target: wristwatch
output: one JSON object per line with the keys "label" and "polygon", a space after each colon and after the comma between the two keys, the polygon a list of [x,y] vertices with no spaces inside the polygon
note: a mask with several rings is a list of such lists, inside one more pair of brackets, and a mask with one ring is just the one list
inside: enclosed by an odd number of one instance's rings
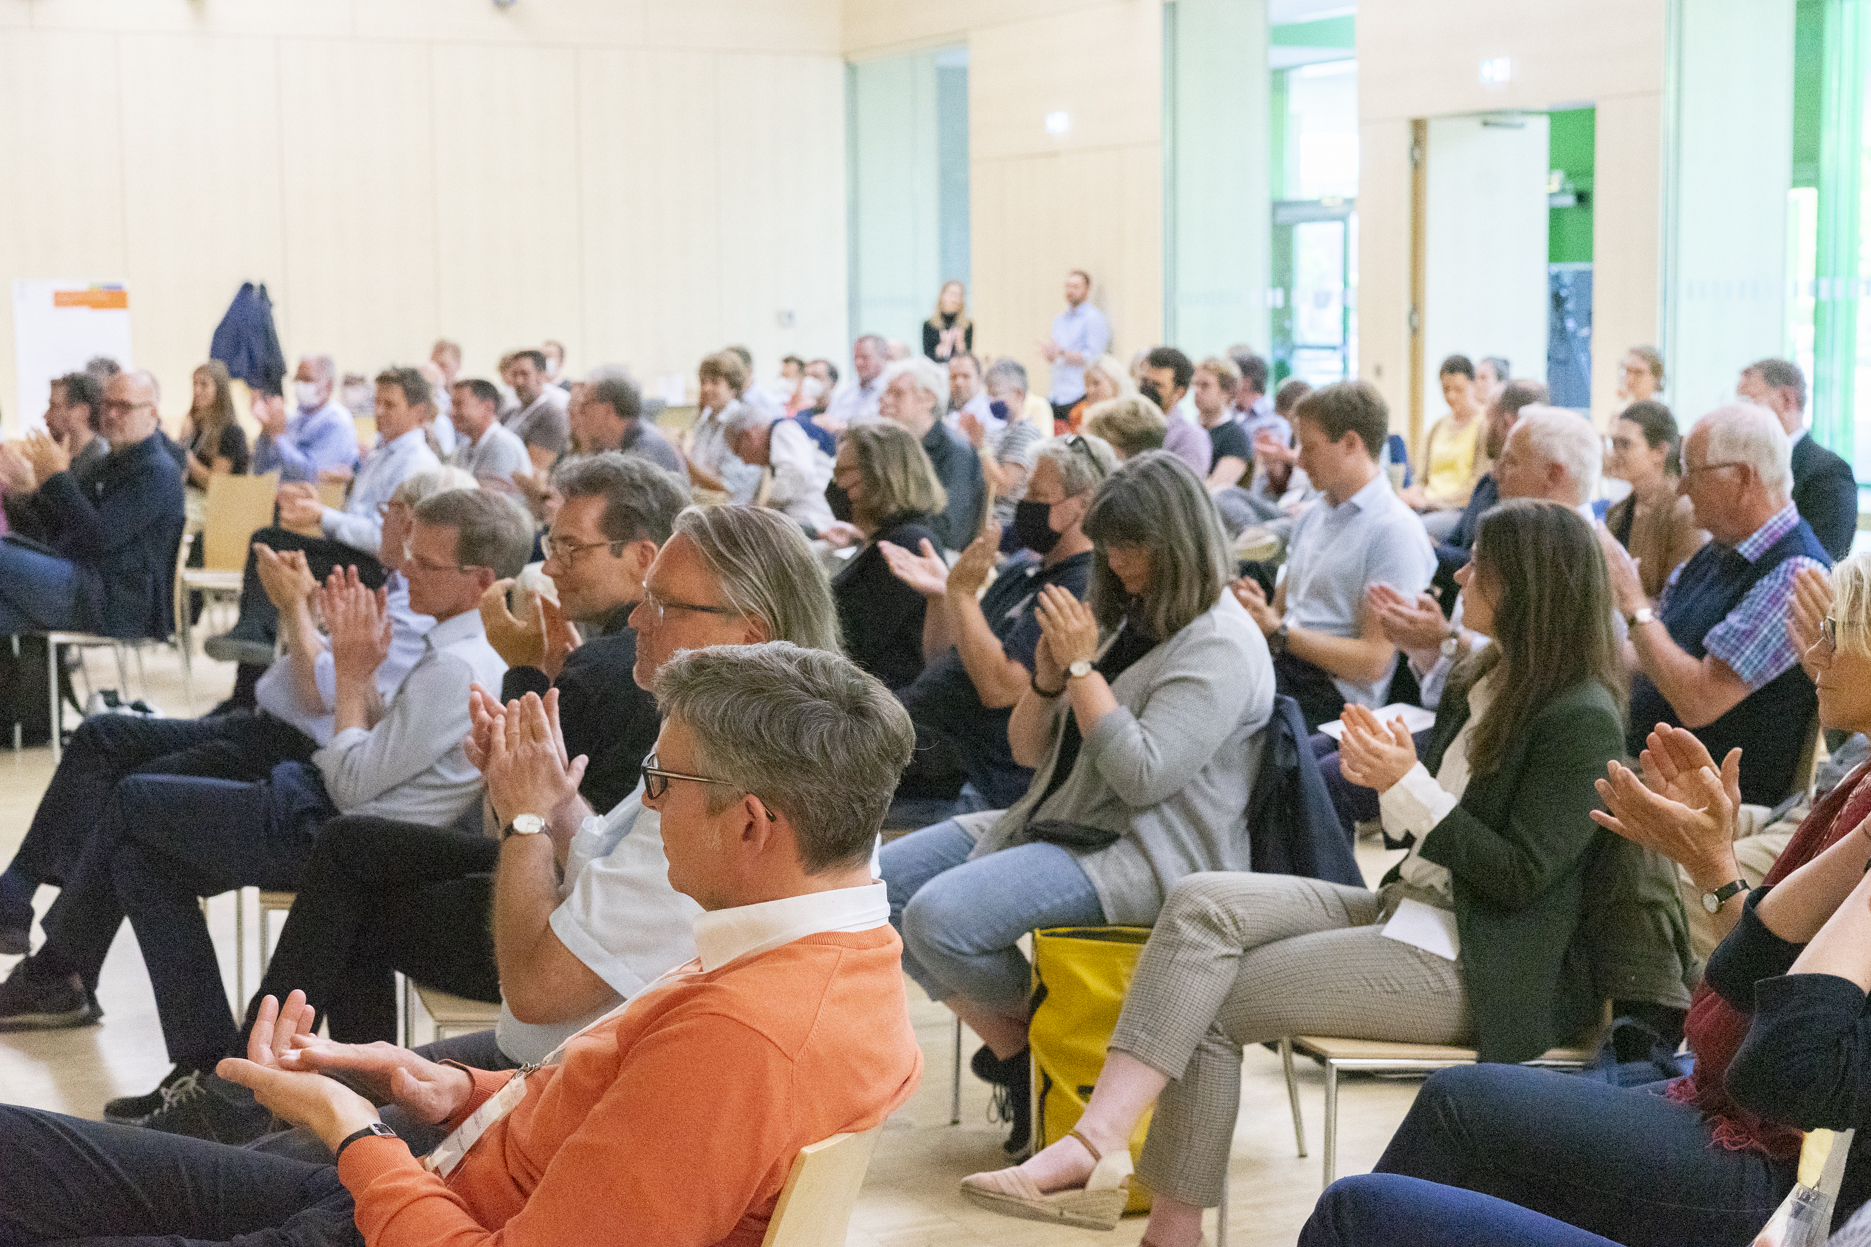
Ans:
{"label": "wristwatch", "polygon": [[1082,659],[1070,664],[1067,669],[1067,675],[1068,679],[1082,678],[1092,673],[1093,667],[1090,661]]}
{"label": "wristwatch", "polygon": [[1291,624],[1283,621],[1276,630],[1266,637],[1271,654],[1277,655],[1285,653],[1287,649]]}
{"label": "wristwatch", "polygon": [[369,1124],[341,1140],[334,1152],[334,1161],[341,1157],[344,1150],[353,1143],[368,1137],[397,1138],[399,1137],[392,1128],[379,1121]]}
{"label": "wristwatch", "polygon": [[1651,607],[1645,605],[1626,617],[1627,629],[1650,623],[1655,620],[1655,614]]}
{"label": "wristwatch", "polygon": [[535,814],[522,814],[517,816],[503,829],[501,837],[502,842],[513,836],[527,836],[539,834],[546,829],[547,824],[544,818]]}
{"label": "wristwatch", "polygon": [[1701,899],[1703,907],[1709,914],[1716,914],[1728,899],[1748,890],[1750,885],[1745,880],[1736,879],[1712,891],[1703,892]]}
{"label": "wristwatch", "polygon": [[1461,633],[1461,629],[1457,627],[1451,627],[1439,644],[1439,654],[1445,658],[1454,658],[1459,648]]}

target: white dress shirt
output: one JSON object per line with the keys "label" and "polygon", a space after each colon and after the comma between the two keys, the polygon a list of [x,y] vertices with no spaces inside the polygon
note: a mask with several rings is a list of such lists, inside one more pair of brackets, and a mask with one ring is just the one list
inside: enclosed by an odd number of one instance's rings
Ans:
{"label": "white dress shirt", "polygon": [[414,473],[439,466],[439,461],[429,448],[423,427],[419,426],[374,449],[358,473],[343,509],[324,507],[319,524],[325,537],[375,556],[380,552],[382,522],[381,507],[389,502],[398,486]]}
{"label": "white dress shirt", "polygon": [[848,426],[879,418],[879,401],[884,387],[883,374],[879,373],[870,383],[865,383],[855,377],[835,390],[827,405],[826,416],[843,422]]}
{"label": "white dress shirt", "polygon": [[[335,664],[331,650],[326,646],[315,660],[315,681],[322,701],[318,707],[307,707],[298,696],[290,657],[283,657],[271,664],[255,686],[255,698],[259,708],[299,729],[321,747],[330,743],[334,730],[336,690]],[[402,573],[392,571],[386,579],[386,610],[392,627],[389,654],[376,670],[375,683],[382,701],[387,707],[404,679],[425,652],[424,638],[435,623],[432,617],[414,613],[409,607],[409,586]]]}

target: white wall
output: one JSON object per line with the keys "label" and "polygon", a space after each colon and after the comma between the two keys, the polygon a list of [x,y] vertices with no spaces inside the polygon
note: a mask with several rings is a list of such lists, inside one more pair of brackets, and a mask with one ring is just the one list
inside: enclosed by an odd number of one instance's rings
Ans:
{"label": "white wall", "polygon": [[1530,114],[1511,119],[1466,117],[1432,119],[1428,124],[1423,406],[1425,427],[1445,411],[1437,370],[1442,359],[1459,352],[1475,360],[1494,354],[1508,359],[1515,377],[1545,380],[1548,314],[1548,201],[1545,187],[1549,153],[1549,125],[1546,115]]}
{"label": "white wall", "polygon": [[[469,371],[487,373],[501,351],[553,336],[567,342],[574,372],[600,362],[626,362],[642,377],[691,372],[698,357],[733,340],[749,345],[764,376],[784,351],[842,354],[846,347],[843,90],[838,0],[530,0],[504,12],[481,0],[0,0],[0,293],[18,276],[128,281],[138,363],[158,371],[170,416],[186,408],[189,371],[205,357],[211,332],[243,279],[268,283],[286,352],[330,351],[348,371],[422,359],[437,335],[462,341]],[[0,396],[14,393],[10,298],[0,298]]]}
{"label": "white wall", "polygon": [[[943,276],[940,265],[940,214],[937,53],[921,51],[859,62],[848,71],[853,132],[851,146],[851,218],[849,224],[854,270],[852,333],[875,332],[920,348],[920,323],[931,314]],[[843,353],[833,356],[844,372]]]}

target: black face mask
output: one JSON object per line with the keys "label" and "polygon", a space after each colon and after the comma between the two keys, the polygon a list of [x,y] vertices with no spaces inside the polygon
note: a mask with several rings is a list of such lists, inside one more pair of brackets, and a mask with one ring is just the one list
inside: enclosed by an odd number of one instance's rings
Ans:
{"label": "black face mask", "polygon": [[1015,504],[1013,522],[1014,532],[1023,547],[1044,557],[1057,543],[1063,534],[1050,528],[1051,505],[1038,502],[1021,501]]}
{"label": "black face mask", "polygon": [[848,523],[853,521],[852,505],[847,491],[834,480],[828,484],[825,490],[825,497],[834,519],[838,521]]}
{"label": "black face mask", "polygon": [[1139,384],[1138,388],[1141,395],[1156,404],[1159,408],[1163,408],[1163,397],[1156,383],[1152,380],[1145,380]]}

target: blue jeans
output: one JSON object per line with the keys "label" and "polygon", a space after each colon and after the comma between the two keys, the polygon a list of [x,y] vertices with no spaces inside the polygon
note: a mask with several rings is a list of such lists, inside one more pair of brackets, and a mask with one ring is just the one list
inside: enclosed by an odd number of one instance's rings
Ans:
{"label": "blue jeans", "polygon": [[1749,1244],[1793,1185],[1796,1164],[1716,1145],[1709,1120],[1695,1107],[1671,1101],[1652,1088],[1620,1088],[1590,1079],[1523,1067],[1487,1064],[1443,1070],[1430,1077],[1378,1163],[1377,1170],[1489,1195],[1631,1247],[1718,1247]]}
{"label": "blue jeans", "polygon": [[72,1118],[43,1111],[0,1105],[0,1242],[14,1244],[107,1239],[118,1244],[168,1245],[236,1240],[303,1247],[361,1247],[365,1241],[355,1225],[353,1200],[330,1163],[315,1164],[193,1138]]}
{"label": "blue jeans", "polygon": [[954,819],[915,832],[883,846],[881,856],[882,876],[888,888],[892,922],[904,940],[903,967],[935,1001],[958,995],[985,1007],[1011,1014],[1024,1014],[1030,987],[1030,967],[1015,943],[1021,935],[1038,927],[1105,923],[1103,907],[1091,882],[1070,852],[1051,844],[1022,844],[969,862],[976,840]]}
{"label": "blue jeans", "polygon": [[54,630],[88,629],[92,623],[78,618],[75,572],[70,561],[46,555],[13,542],[0,540],[0,636]]}
{"label": "blue jeans", "polygon": [[1617,1247],[1612,1241],[1494,1197],[1393,1174],[1376,1173],[1340,1179],[1325,1191],[1301,1233],[1298,1247],[1508,1247]]}

